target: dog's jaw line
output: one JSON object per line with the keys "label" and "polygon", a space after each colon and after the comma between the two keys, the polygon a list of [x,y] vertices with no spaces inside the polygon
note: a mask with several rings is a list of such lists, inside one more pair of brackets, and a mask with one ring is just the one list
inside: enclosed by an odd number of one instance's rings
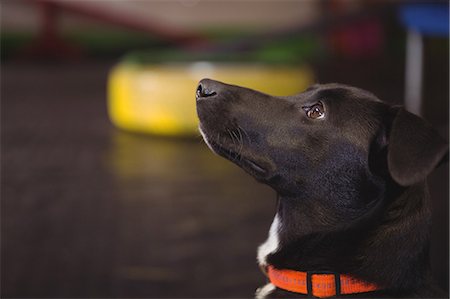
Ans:
{"label": "dog's jaw line", "polygon": [[200,133],[203,138],[203,139],[207,145],[213,153],[216,153],[212,146],[208,140],[205,133],[203,131],[199,125],[199,131]]}
{"label": "dog's jaw line", "polygon": [[276,214],[270,228],[268,238],[264,243],[260,245],[258,249],[257,258],[258,262],[261,267],[267,267],[267,256],[274,253],[278,250],[279,244],[279,237],[278,235],[280,231],[281,227],[281,222],[278,214]]}

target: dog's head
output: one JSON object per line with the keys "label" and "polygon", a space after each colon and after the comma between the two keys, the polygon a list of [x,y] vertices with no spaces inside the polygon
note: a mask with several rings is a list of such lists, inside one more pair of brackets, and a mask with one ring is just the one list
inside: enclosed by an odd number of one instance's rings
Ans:
{"label": "dog's head", "polygon": [[305,201],[314,201],[316,207],[326,214],[327,209],[335,211],[341,209],[354,211],[356,217],[359,210],[382,195],[388,182],[392,182],[401,186],[408,186],[424,180],[448,152],[447,144],[434,130],[421,119],[399,107],[390,106],[382,102],[369,92],[353,87],[337,84],[315,85],[296,95],[287,97],[275,97],[249,89],[205,79],[200,82],[197,91],[197,110],[200,121],[200,130],[209,147],[216,153],[232,161],[260,181],[269,185],[286,198],[293,197]]}

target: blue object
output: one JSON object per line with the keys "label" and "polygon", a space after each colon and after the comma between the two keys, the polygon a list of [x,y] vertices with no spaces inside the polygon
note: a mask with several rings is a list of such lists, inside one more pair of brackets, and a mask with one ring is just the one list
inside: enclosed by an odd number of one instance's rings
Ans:
{"label": "blue object", "polygon": [[423,3],[417,3],[415,4],[409,4],[401,5],[399,9],[399,17],[403,24],[410,30],[412,29],[423,35],[440,36],[448,37],[449,33],[449,5],[445,3],[431,3],[427,4]]}

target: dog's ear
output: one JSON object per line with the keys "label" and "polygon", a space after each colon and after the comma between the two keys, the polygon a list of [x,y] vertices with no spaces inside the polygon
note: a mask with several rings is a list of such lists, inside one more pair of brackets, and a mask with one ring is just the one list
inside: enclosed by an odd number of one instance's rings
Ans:
{"label": "dog's ear", "polygon": [[391,111],[394,117],[390,127],[387,150],[387,158],[388,170],[391,176],[399,185],[408,186],[424,180],[443,159],[448,158],[448,144],[429,124],[419,117],[399,107],[392,107]]}

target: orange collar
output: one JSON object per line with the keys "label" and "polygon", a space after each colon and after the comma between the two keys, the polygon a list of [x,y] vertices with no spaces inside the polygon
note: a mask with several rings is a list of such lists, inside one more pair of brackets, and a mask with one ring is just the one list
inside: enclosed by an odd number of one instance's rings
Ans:
{"label": "orange collar", "polygon": [[368,292],[378,290],[378,286],[359,280],[353,278],[347,275],[342,275],[330,272],[305,272],[283,269],[276,269],[272,266],[268,266],[267,273],[270,282],[278,288],[293,292],[303,294],[307,294],[322,298],[337,296],[341,294],[351,294]]}

